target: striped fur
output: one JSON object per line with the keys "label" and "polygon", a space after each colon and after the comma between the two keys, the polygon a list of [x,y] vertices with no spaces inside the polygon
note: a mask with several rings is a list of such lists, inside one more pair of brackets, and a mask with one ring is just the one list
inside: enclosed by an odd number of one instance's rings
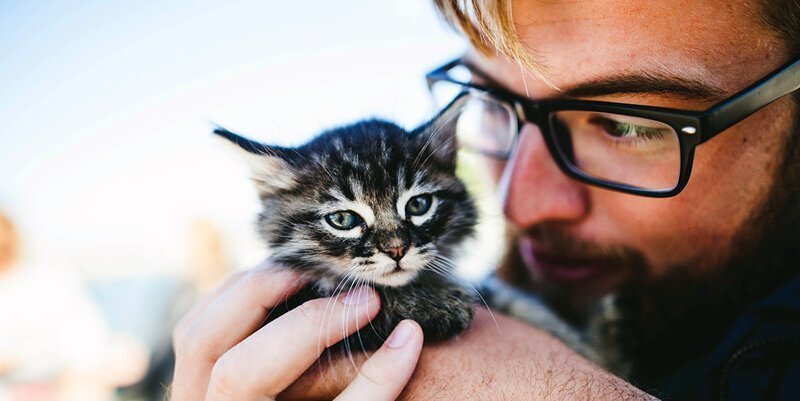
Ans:
{"label": "striped fur", "polygon": [[[399,320],[412,317],[421,324],[429,341],[452,336],[467,327],[472,315],[472,296],[448,278],[454,250],[473,230],[476,220],[475,207],[463,184],[455,175],[456,149],[453,131],[443,115],[410,133],[387,121],[369,120],[330,130],[299,147],[285,148],[260,144],[219,128],[214,132],[231,141],[244,151],[263,205],[257,224],[259,232],[269,246],[275,263],[301,272],[314,284],[296,302],[315,296],[327,296],[358,284],[371,285],[377,289],[383,301],[381,312],[367,332],[359,333],[359,347],[376,348]],[[360,224],[345,230],[333,227],[325,217],[340,210],[358,214]],[[406,206],[411,199],[421,195],[431,195],[431,206],[423,215],[407,215]],[[404,249],[399,259],[386,249]]]}

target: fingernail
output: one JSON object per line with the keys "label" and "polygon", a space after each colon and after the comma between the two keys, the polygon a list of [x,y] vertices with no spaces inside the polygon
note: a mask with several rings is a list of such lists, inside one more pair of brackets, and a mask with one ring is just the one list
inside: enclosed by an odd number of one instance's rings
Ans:
{"label": "fingernail", "polygon": [[343,304],[350,305],[362,304],[368,301],[372,296],[372,291],[369,287],[361,286],[347,293],[347,294],[342,300]]}
{"label": "fingernail", "polygon": [[391,348],[400,348],[404,346],[410,340],[414,333],[414,329],[411,324],[405,321],[401,321],[398,325],[387,340],[386,343]]}

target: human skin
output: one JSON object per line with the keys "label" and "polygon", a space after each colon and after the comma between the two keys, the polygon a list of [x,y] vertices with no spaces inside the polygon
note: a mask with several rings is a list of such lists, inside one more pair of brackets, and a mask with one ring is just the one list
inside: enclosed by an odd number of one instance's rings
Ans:
{"label": "human skin", "polygon": [[[654,280],[669,273],[676,266],[692,266],[700,274],[722,268],[732,255],[732,242],[752,214],[765,200],[775,176],[795,107],[787,97],[765,108],[696,149],[692,178],[680,196],[664,199],[644,198],[596,188],[571,180],[559,170],[547,152],[536,126],[525,125],[517,152],[505,170],[509,185],[505,188],[504,209],[511,224],[523,231],[546,223],[585,243],[634,249],[646,258],[646,276]],[[587,81],[624,73],[653,72],[704,82],[720,89],[719,98],[695,99],[668,93],[621,93],[591,99],[700,110],[750,84],[788,60],[787,52],[775,36],[754,22],[757,11],[751,3],[716,0],[629,1],[595,0],[564,2],[521,0],[513,2],[514,18],[520,36],[538,60],[548,67],[546,73],[556,87],[565,90]],[[499,333],[484,311],[478,311],[474,325],[459,339],[424,348],[416,370],[403,395],[404,399],[636,399],[648,396],[576,355],[544,333],[498,315]],[[331,398],[354,377],[348,361],[338,360],[330,367],[309,371],[284,394],[285,399]],[[475,58],[475,63],[496,81],[516,93],[540,99],[562,96],[560,92],[532,78],[524,80],[517,63],[499,57]],[[577,303],[584,303],[624,283],[628,276],[611,272],[571,293]],[[545,280],[530,269],[535,280]]]}
{"label": "human skin", "polygon": [[[773,181],[790,127],[793,105],[789,96],[758,112],[696,149],[692,175],[686,188],[676,197],[661,199],[640,197],[588,186],[564,176],[548,153],[538,128],[530,124],[523,126],[520,145],[506,173],[511,175],[503,207],[510,222],[522,231],[538,225],[555,227],[578,241],[592,245],[627,247],[643,255],[647,266],[646,279],[657,280],[676,266],[690,266],[698,276],[722,267],[732,254],[732,242],[750,216],[763,203]],[[787,52],[771,34],[751,21],[757,11],[747,3],[711,0],[648,2],[614,1],[548,2],[549,1],[514,1],[514,17],[519,34],[546,67],[553,84],[564,91],[591,80],[604,81],[612,75],[660,72],[666,75],[704,82],[722,90],[714,99],[687,99],[668,93],[621,93],[587,99],[697,110],[702,110],[756,81],[788,60]],[[499,56],[490,59],[475,58],[476,64],[502,86],[535,99],[560,97],[560,93],[540,81],[524,80],[518,66]],[[575,289],[573,298],[596,297],[625,282],[628,272],[609,270],[585,285],[560,288],[563,292]],[[548,280],[534,268],[529,269],[535,281]]]}
{"label": "human skin", "polygon": [[[234,275],[212,294],[193,307],[176,326],[172,337],[176,355],[174,376],[169,398],[174,401],[272,400],[313,364],[324,350],[367,324],[378,312],[381,303],[375,291],[366,287],[353,288],[335,299],[322,298],[309,301],[261,327],[275,306],[283,302],[304,284],[296,274],[265,264],[248,272]],[[371,399],[378,401],[396,399],[414,370],[423,343],[423,335],[420,326],[412,321],[404,320],[399,323],[382,347],[361,365],[360,373],[349,378],[347,387],[339,388],[331,397],[341,401]]]}
{"label": "human skin", "polygon": [[[434,401],[495,399],[500,400],[553,400],[576,399],[609,400],[649,400],[654,398],[581,357],[551,336],[518,321],[479,308],[469,331],[455,340],[427,346],[423,350],[415,372],[399,399],[404,400],[429,400]],[[319,400],[330,399],[356,375],[351,363],[343,359],[315,366],[283,393],[278,400]],[[356,354],[356,359],[363,359],[363,355]]]}
{"label": "human skin", "polygon": [[[506,172],[508,180],[503,206],[510,223],[523,231],[540,224],[554,226],[585,243],[633,248],[646,257],[647,277],[656,280],[675,266],[693,266],[699,274],[721,268],[732,253],[732,242],[751,214],[761,205],[772,184],[795,109],[790,98],[783,98],[697,148],[691,179],[681,195],[665,199],[645,198],[597,188],[574,181],[563,174],[548,153],[537,127],[527,124],[523,129],[521,142]],[[773,35],[751,21],[756,11],[745,4],[722,1],[672,1],[656,2],[602,1],[559,2],[522,0],[513,3],[516,26],[527,47],[536,51],[535,58],[543,64],[552,83],[561,90],[615,74],[658,71],[671,76],[701,81],[721,89],[718,98],[698,99],[685,98],[668,93],[623,93],[590,99],[697,110],[701,110],[751,84],[787,61],[787,51]],[[442,347],[426,347],[406,393],[411,400],[436,393],[448,398],[439,386],[455,391],[485,382],[487,369],[502,366],[511,371],[507,375],[493,377],[521,398],[539,389],[517,373],[542,362],[525,351],[547,343],[526,327],[514,326],[503,331],[502,340],[530,359],[516,366],[493,348],[498,336],[474,327],[461,341]],[[505,58],[471,56],[472,61],[498,83],[515,92],[536,99],[561,97],[561,92],[522,74],[518,64]],[[613,273],[580,287],[561,287],[579,304],[587,303],[629,279],[624,272]],[[568,362],[550,371],[555,376],[574,370]],[[473,357],[483,361],[479,364],[457,363]],[[529,269],[535,280],[546,280],[533,269]],[[552,383],[551,395],[559,392],[559,385]],[[517,337],[516,331],[528,333]],[[483,394],[492,395],[489,387]]]}

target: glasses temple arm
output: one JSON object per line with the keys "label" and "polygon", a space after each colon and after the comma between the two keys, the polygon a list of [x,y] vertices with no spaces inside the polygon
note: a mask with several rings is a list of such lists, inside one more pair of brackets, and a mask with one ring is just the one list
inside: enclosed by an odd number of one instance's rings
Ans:
{"label": "glasses temple arm", "polygon": [[800,89],[800,60],[795,60],[772,74],[737,93],[727,100],[713,107],[706,112],[705,123],[702,131],[709,134],[701,138],[703,142],[735,124],[762,108],[788,94]]}

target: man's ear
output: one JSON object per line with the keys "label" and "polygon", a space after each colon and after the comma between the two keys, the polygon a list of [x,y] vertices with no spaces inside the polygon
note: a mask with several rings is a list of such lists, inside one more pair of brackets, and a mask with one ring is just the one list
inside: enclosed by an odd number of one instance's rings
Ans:
{"label": "man's ear", "polygon": [[455,169],[458,146],[456,135],[457,123],[458,117],[464,102],[466,101],[466,96],[461,96],[437,114],[434,118],[412,131],[412,134],[420,149],[420,153],[424,159],[429,158],[448,168]]}
{"label": "man's ear", "polygon": [[257,192],[262,199],[272,195],[278,191],[292,188],[296,183],[296,176],[295,169],[287,160],[287,151],[283,148],[266,145],[238,135],[221,127],[215,127],[213,133],[226,140],[243,158],[251,171],[251,177],[256,185]]}

